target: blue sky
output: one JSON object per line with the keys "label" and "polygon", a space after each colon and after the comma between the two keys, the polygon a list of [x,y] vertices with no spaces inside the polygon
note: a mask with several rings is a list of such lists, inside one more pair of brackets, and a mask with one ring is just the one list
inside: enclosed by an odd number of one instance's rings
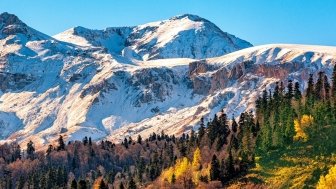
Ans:
{"label": "blue sky", "polygon": [[53,35],[75,26],[82,26],[94,29],[102,29],[111,26],[131,26],[169,18],[176,15],[187,13],[196,14],[213,22],[224,31],[228,32],[248,41],[255,45],[274,43],[292,43],[305,44],[328,45],[336,46],[336,0],[216,0],[161,0],[92,0],[7,0],[0,0],[0,12],[9,12],[17,15],[22,20],[29,25],[34,28],[49,35]]}

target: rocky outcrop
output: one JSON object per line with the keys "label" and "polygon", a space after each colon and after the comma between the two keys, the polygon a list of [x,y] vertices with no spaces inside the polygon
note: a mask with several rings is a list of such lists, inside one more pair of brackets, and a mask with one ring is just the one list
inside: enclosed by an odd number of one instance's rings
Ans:
{"label": "rocky outcrop", "polygon": [[92,95],[96,94],[100,92],[107,92],[111,90],[117,90],[117,88],[114,83],[111,83],[106,80],[103,80],[103,81],[90,85],[89,86],[84,88],[80,95],[80,98],[83,98],[88,95]]}
{"label": "rocky outcrop", "polygon": [[[298,72],[301,74],[296,76],[297,78],[305,80],[307,79],[309,74],[309,70],[303,62],[286,62],[282,63],[280,62],[275,64],[266,62],[261,64],[257,64],[252,61],[245,61],[241,62],[231,65],[221,67],[216,69],[213,65],[209,65],[204,61],[194,62],[189,65],[189,76],[193,84],[193,89],[196,94],[206,95],[218,90],[227,88],[231,86],[237,82],[244,82],[246,74],[253,75],[258,77],[279,79],[280,80],[284,80],[288,79],[289,75],[294,72]],[[207,73],[209,74],[202,74]]]}
{"label": "rocky outcrop", "polygon": [[[253,62],[249,61],[246,61],[236,64],[230,68],[226,66],[222,67],[216,68],[216,66],[207,64],[204,60],[200,62],[194,62],[189,65],[189,76],[191,79],[193,84],[193,88],[195,93],[205,95],[220,89],[223,89],[230,86],[234,83],[248,71],[252,69]],[[207,73],[209,74],[202,74]]]}
{"label": "rocky outcrop", "polygon": [[189,69],[188,73],[190,77],[203,73],[204,73],[215,70],[216,68],[215,66],[208,64],[207,63],[205,60],[201,60],[199,61],[195,61],[190,63],[189,65]]}
{"label": "rocky outcrop", "polygon": [[22,22],[18,17],[12,14],[10,14],[6,12],[5,12],[1,14],[0,15],[0,31],[4,34],[9,35],[19,33],[27,33],[27,25]]}
{"label": "rocky outcrop", "polygon": [[20,90],[24,88],[26,86],[30,84],[36,80],[33,76],[27,74],[13,73],[4,72],[0,72],[0,88],[2,91],[13,90]]}
{"label": "rocky outcrop", "polygon": [[147,68],[141,69],[136,71],[129,80],[129,82],[133,88],[140,91],[138,95],[137,99],[134,103],[135,106],[138,107],[145,103],[149,103],[153,101],[159,101],[163,102],[167,96],[170,96],[173,89],[173,85],[178,84],[178,80],[176,76],[172,70],[165,68],[160,69],[158,68]]}

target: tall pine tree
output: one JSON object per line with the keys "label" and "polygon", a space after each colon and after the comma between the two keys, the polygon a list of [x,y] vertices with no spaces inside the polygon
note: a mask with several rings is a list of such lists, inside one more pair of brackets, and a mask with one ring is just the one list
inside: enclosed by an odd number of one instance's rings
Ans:
{"label": "tall pine tree", "polygon": [[221,179],[220,178],[220,169],[219,169],[220,167],[217,156],[214,154],[211,161],[210,174],[210,180],[212,181]]}
{"label": "tall pine tree", "polygon": [[295,100],[301,100],[302,96],[300,89],[300,86],[299,82],[295,82],[294,89],[294,96]]}

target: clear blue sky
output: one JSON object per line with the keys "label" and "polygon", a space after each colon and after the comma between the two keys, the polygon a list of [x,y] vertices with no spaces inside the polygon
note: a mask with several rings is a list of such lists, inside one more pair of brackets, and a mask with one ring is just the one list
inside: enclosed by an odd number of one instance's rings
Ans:
{"label": "clear blue sky", "polygon": [[47,0],[0,0],[0,12],[8,12],[16,14],[19,18],[32,27],[49,35],[53,35],[75,26],[82,26],[94,29],[102,29],[111,26],[131,26],[169,18],[175,15],[187,13],[195,14],[205,18],[213,22],[224,31],[228,32],[248,41],[255,45],[271,43],[297,43],[306,44],[329,45],[336,46],[336,0],[202,0],[131,0]]}

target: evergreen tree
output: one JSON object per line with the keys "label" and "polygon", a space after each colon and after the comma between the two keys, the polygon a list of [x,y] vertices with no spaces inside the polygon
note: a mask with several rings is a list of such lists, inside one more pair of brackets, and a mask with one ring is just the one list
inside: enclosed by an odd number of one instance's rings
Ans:
{"label": "evergreen tree", "polygon": [[176,182],[176,177],[175,173],[173,173],[171,181],[173,184]]}
{"label": "evergreen tree", "polygon": [[99,185],[98,189],[108,189],[108,187],[106,183],[105,184],[104,179],[101,179]]}
{"label": "evergreen tree", "polygon": [[229,136],[230,132],[230,131],[227,119],[227,115],[222,111],[222,113],[220,117],[219,118],[219,125],[217,135],[218,140],[217,145],[217,149],[218,151],[222,148],[224,144],[227,144],[227,137]]}
{"label": "evergreen tree", "polygon": [[136,185],[135,180],[134,182],[133,178],[131,178],[128,185],[128,189],[136,189],[137,188]]}
{"label": "evergreen tree", "polygon": [[328,78],[325,74],[324,77],[324,84],[323,82],[324,86],[324,91],[322,92],[324,92],[323,96],[323,100],[325,101],[329,101],[330,97],[330,91],[331,87],[329,83]]}
{"label": "evergreen tree", "polygon": [[[331,91],[333,99],[334,97],[335,106],[336,104],[336,64],[335,64],[333,69],[332,78],[332,89]],[[336,109],[336,106],[335,107]]]}
{"label": "evergreen tree", "polygon": [[285,89],[284,84],[282,81],[280,82],[279,91],[280,97],[284,97],[284,93]]}
{"label": "evergreen tree", "polygon": [[280,92],[280,87],[278,82],[276,82],[273,94],[273,98],[274,98],[275,105],[279,105],[278,104],[280,100],[281,95]]}
{"label": "evergreen tree", "polygon": [[194,146],[194,145],[196,141],[195,131],[192,129],[191,128],[189,143],[189,148]]}
{"label": "evergreen tree", "polygon": [[87,184],[85,180],[80,180],[78,184],[78,189],[87,189]]}
{"label": "evergreen tree", "polygon": [[215,141],[215,140],[217,137],[219,129],[219,121],[217,116],[215,113],[214,118],[211,122],[209,122],[208,128],[207,126],[207,131],[208,137],[210,141],[210,147]]}
{"label": "evergreen tree", "polygon": [[139,134],[138,136],[137,141],[138,144],[142,144],[142,138]]}
{"label": "evergreen tree", "polygon": [[263,125],[261,129],[261,135],[259,135],[260,139],[261,143],[260,141],[260,146],[258,146],[262,149],[260,150],[268,150],[272,145],[272,139],[271,141],[272,134],[270,122],[267,120]]}
{"label": "evergreen tree", "polygon": [[79,166],[79,160],[80,162],[79,157],[78,150],[76,147],[74,150],[74,153],[71,164],[73,170],[74,169],[79,168],[80,164]]}
{"label": "evergreen tree", "polygon": [[265,89],[262,94],[261,105],[262,113],[265,114],[267,113],[268,103],[268,93]]}
{"label": "evergreen tree", "polygon": [[234,134],[236,134],[237,133],[238,125],[233,116],[232,118],[232,122],[231,127]]}
{"label": "evergreen tree", "polygon": [[252,131],[253,137],[257,137],[257,135],[260,129],[260,125],[258,119],[256,123],[257,124],[253,124],[252,129]]}
{"label": "evergreen tree", "polygon": [[244,135],[244,132],[243,134],[245,127],[245,114],[243,111],[240,115],[238,123],[238,131],[239,129],[237,137],[239,141],[242,141],[242,139]]}
{"label": "evergreen tree", "polygon": [[229,155],[226,162],[225,163],[226,174],[224,176],[225,180],[229,180],[233,178],[235,176],[235,172],[234,163],[233,157],[231,149],[229,151]]}
{"label": "evergreen tree", "polygon": [[334,109],[333,113],[334,117],[334,120],[336,120],[336,62],[333,69],[332,78],[332,85],[331,94],[334,104],[333,102]]}
{"label": "evergreen tree", "polygon": [[244,117],[240,124],[242,124],[244,128],[241,132],[242,133],[241,142],[241,153],[242,157],[247,158],[244,161],[248,162],[248,158],[253,149],[252,148],[252,138],[251,140],[252,135],[253,134],[251,134],[254,127],[255,127],[254,120],[252,112],[248,113],[244,113]]}
{"label": "evergreen tree", "polygon": [[290,101],[292,99],[293,95],[293,85],[292,80],[289,80],[288,82],[287,89],[286,98]]}
{"label": "evergreen tree", "polygon": [[170,163],[173,163],[174,161],[174,147],[170,142],[169,146],[168,144],[167,155],[170,161]]}
{"label": "evergreen tree", "polygon": [[92,140],[90,136],[89,139],[89,143],[88,141],[89,146],[92,146]]}
{"label": "evergreen tree", "polygon": [[17,180],[17,187],[15,188],[19,189],[23,189],[24,187],[25,181],[23,176],[21,175],[19,178],[18,182]]}
{"label": "evergreen tree", "polygon": [[306,95],[307,103],[306,103],[309,109],[310,108],[313,106],[314,102],[314,83],[313,74],[310,74],[309,76],[307,89],[306,90]]}
{"label": "evergreen tree", "polygon": [[210,174],[210,180],[212,181],[221,179],[220,178],[220,171],[219,167],[220,167],[217,156],[214,154],[211,161]]}
{"label": "evergreen tree", "polygon": [[314,98],[317,100],[322,100],[323,98],[323,91],[324,87],[323,89],[324,74],[323,72],[319,72],[318,74],[318,78],[316,84],[315,83],[314,94]]}
{"label": "evergreen tree", "polygon": [[239,148],[239,140],[237,139],[238,138],[232,135],[232,139],[230,140],[232,140],[231,144],[233,148],[237,151]]}
{"label": "evergreen tree", "polygon": [[46,155],[49,156],[53,149],[53,146],[50,144],[48,147],[47,152],[46,150]]}
{"label": "evergreen tree", "polygon": [[60,135],[58,140],[58,144],[57,151],[65,150],[65,144],[63,140],[63,137]]}
{"label": "evergreen tree", "polygon": [[65,183],[67,183],[67,175],[64,168],[62,167],[58,167],[56,171],[56,180],[57,186],[65,186]]}
{"label": "evergreen tree", "polygon": [[120,182],[119,187],[119,189],[124,189],[124,186],[122,182]]}
{"label": "evergreen tree", "polygon": [[202,139],[205,134],[205,127],[204,120],[202,117],[201,120],[200,126],[198,132],[198,140],[200,143]]}
{"label": "evergreen tree", "polygon": [[128,142],[127,138],[124,138],[124,140],[122,144],[123,144],[126,149],[128,149]]}
{"label": "evergreen tree", "polygon": [[301,91],[300,90],[300,86],[299,82],[295,82],[294,91],[294,96],[295,100],[300,100],[302,97]]}
{"label": "evergreen tree", "polygon": [[70,188],[73,189],[77,189],[77,183],[76,179],[73,179],[71,182]]}
{"label": "evergreen tree", "polygon": [[145,159],[142,157],[140,157],[140,159],[137,163],[137,167],[136,165],[137,171],[137,177],[140,182],[142,182],[143,176],[144,171],[145,173],[145,168],[146,164],[145,163]]}
{"label": "evergreen tree", "polygon": [[12,161],[16,161],[17,159],[21,159],[21,149],[20,145],[16,145],[16,143],[14,143],[13,146],[14,150],[13,148]]}
{"label": "evergreen tree", "polygon": [[284,108],[284,116],[283,120],[285,128],[284,131],[284,138],[286,143],[289,144],[291,143],[295,134],[294,125],[294,120],[296,116],[295,114],[295,110],[291,107],[288,107],[288,106]]}
{"label": "evergreen tree", "polygon": [[86,135],[83,139],[83,141],[82,141],[85,146],[88,144],[88,137]]}
{"label": "evergreen tree", "polygon": [[27,157],[29,158],[33,158],[35,153],[34,143],[31,141],[30,140],[27,144],[27,150],[26,148],[27,153]]}

